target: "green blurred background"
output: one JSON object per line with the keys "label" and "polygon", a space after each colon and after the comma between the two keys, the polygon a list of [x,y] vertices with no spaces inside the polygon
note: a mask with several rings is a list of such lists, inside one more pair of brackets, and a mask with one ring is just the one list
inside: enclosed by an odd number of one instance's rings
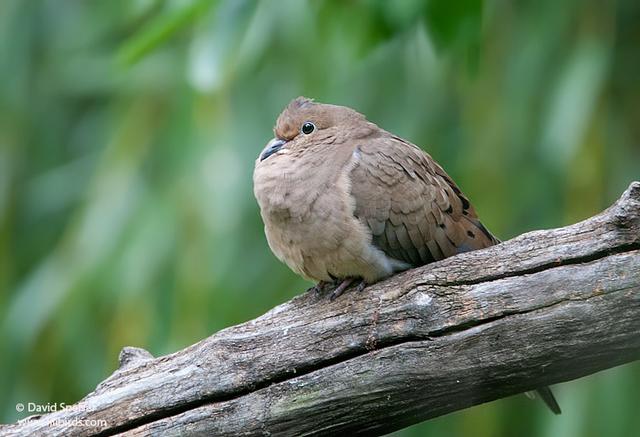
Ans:
{"label": "green blurred background", "polygon": [[[355,108],[381,126],[426,148],[446,169],[473,201],[485,224],[503,240],[532,229],[563,226],[591,216],[611,204],[633,179],[640,179],[640,3],[636,1],[477,1],[303,1],[299,0],[129,1],[0,1],[0,422],[12,422],[27,415],[14,411],[16,402],[75,402],[115,369],[119,350],[126,345],[142,346],[157,355],[173,352],[228,326],[251,319],[309,287],[269,253],[251,184],[254,159],[271,136],[277,113],[298,94]],[[517,396],[452,414],[403,430],[396,435],[553,436],[628,436],[640,433],[640,365],[632,364],[554,387],[565,414],[554,418],[542,405]]]}

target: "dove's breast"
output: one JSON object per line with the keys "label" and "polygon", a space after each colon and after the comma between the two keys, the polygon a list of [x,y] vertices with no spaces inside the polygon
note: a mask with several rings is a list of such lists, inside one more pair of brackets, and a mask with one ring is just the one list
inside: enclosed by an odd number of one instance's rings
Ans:
{"label": "dove's breast", "polygon": [[350,171],[356,163],[356,156],[349,155],[341,162],[333,163],[308,161],[305,157],[284,154],[256,162],[254,174],[254,193],[259,204],[269,246],[276,256],[294,271],[307,279],[329,281],[335,278],[362,277],[370,283],[387,276],[398,270],[397,262],[372,245],[370,230],[354,216],[355,203],[350,193]]}

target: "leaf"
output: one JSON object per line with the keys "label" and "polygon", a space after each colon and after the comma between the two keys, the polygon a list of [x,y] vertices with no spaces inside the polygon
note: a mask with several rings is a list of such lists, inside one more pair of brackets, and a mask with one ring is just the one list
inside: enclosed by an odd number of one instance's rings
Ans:
{"label": "leaf", "polygon": [[172,37],[179,31],[193,22],[206,13],[211,6],[216,3],[215,0],[196,0],[187,6],[157,17],[141,31],[124,43],[118,51],[117,58],[119,65],[131,66]]}

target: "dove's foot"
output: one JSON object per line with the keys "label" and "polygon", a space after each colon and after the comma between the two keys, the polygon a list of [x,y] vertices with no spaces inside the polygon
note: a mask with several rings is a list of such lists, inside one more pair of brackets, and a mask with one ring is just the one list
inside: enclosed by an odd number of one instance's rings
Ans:
{"label": "dove's foot", "polygon": [[312,292],[316,295],[318,295],[322,294],[327,286],[331,284],[330,282],[324,281],[319,281],[318,283],[311,287],[306,290],[308,292]]}
{"label": "dove's foot", "polygon": [[361,280],[361,281],[356,287],[356,291],[359,292],[363,291],[366,287],[368,285],[365,280]]}
{"label": "dove's foot", "polygon": [[336,299],[338,297],[351,285],[354,280],[354,278],[347,278],[342,281],[332,293],[330,296],[330,300],[332,301]]}
{"label": "dove's foot", "polygon": [[[343,294],[345,290],[351,286],[355,280],[355,278],[346,278],[337,286],[330,296],[330,300],[333,301],[342,294]],[[365,280],[361,280],[358,284],[355,289],[358,293],[359,292],[363,291],[366,287],[368,285]]]}

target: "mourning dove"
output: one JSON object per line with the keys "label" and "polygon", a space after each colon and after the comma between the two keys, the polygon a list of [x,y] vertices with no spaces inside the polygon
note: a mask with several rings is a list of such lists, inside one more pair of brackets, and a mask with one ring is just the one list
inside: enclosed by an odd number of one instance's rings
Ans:
{"label": "mourning dove", "polygon": [[[254,174],[254,194],[259,204],[268,243],[274,254],[294,271],[306,279],[317,282],[315,289],[320,290],[328,283],[340,281],[331,298],[338,296],[356,279],[360,280],[359,289],[403,270],[422,265],[464,252],[488,247],[500,242],[480,222],[472,205],[448,174],[426,153],[411,143],[382,129],[354,110],[346,107],[317,103],[302,96],[293,100],[278,117],[274,130],[275,138],[268,143],[256,160]],[[559,413],[559,408],[548,387],[538,392],[553,411]]]}
{"label": "mourning dove", "polygon": [[278,118],[274,131],[276,136],[265,148],[257,159],[254,175],[254,192],[259,204],[269,245],[276,256],[298,274],[312,281],[327,282],[359,278],[370,284],[403,270],[435,261],[463,252],[487,247],[499,242],[480,222],[468,199],[445,172],[430,156],[414,145],[378,127],[350,108],[318,103],[301,97],[292,101]]}

